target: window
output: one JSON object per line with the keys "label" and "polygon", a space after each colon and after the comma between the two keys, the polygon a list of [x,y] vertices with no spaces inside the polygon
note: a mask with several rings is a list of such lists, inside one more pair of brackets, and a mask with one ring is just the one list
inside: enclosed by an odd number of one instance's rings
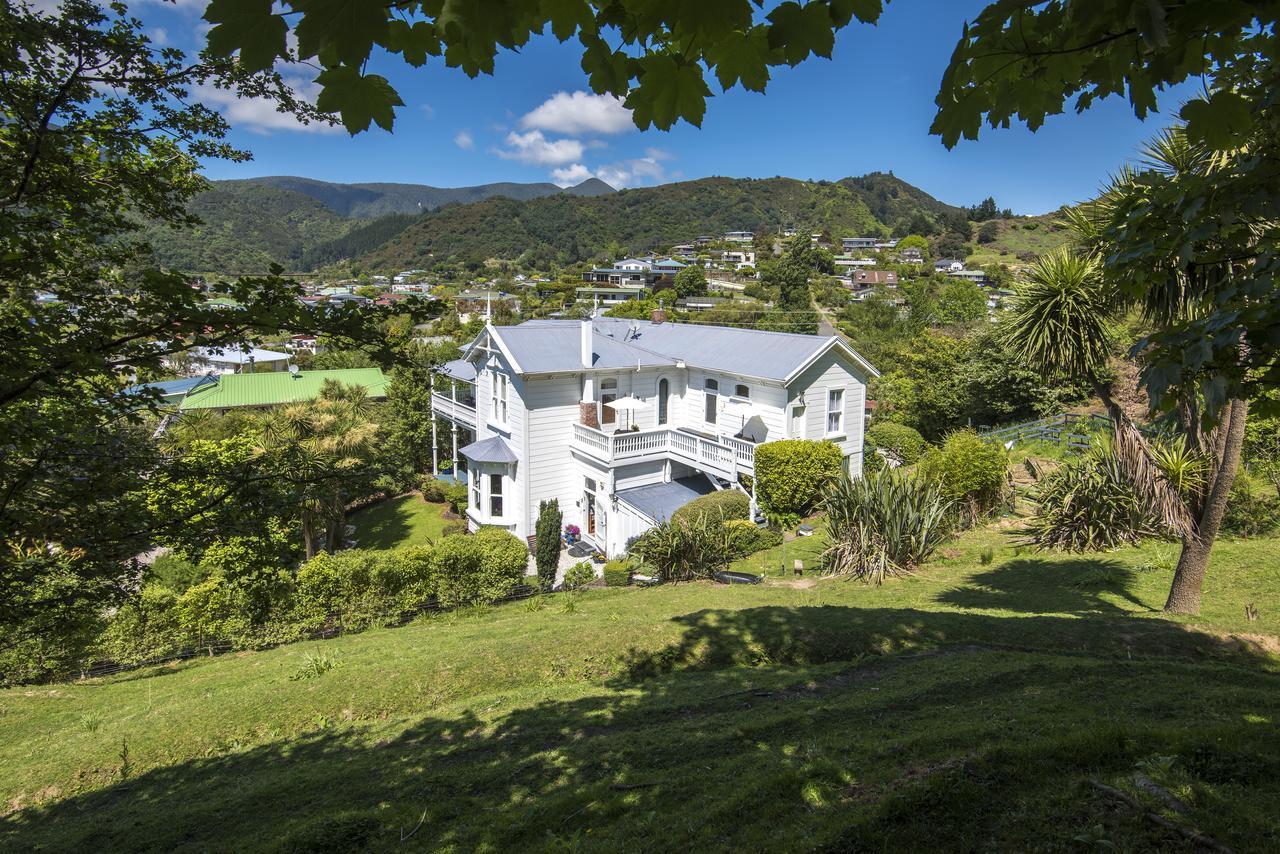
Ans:
{"label": "window", "polygon": [[659,380],[658,387],[658,395],[657,424],[664,425],[668,422],[669,400],[669,382],[666,378]]}
{"label": "window", "polygon": [[600,398],[601,408],[600,421],[602,425],[615,424],[617,419],[616,411],[609,405],[617,399],[617,379],[607,379],[600,382],[601,393]]}
{"label": "window", "polygon": [[489,492],[489,515],[493,518],[499,518],[503,516],[503,483],[504,479],[502,474],[489,474],[490,483]]}
{"label": "window", "polygon": [[704,392],[705,406],[704,419],[708,424],[716,424],[717,414],[718,392],[719,388],[717,380],[712,379],[707,379],[704,384]]}
{"label": "window", "polygon": [[478,471],[469,473],[469,478],[471,489],[471,506],[475,508],[478,514],[481,510],[482,506],[481,499],[481,477]]}
{"label": "window", "polygon": [[750,390],[748,386],[744,384],[737,384],[735,387],[734,396],[739,398],[748,399],[750,398]]}
{"label": "window", "polygon": [[508,408],[507,404],[508,398],[508,385],[509,381],[507,376],[490,369],[491,420],[504,425],[507,421]]}
{"label": "window", "polygon": [[843,434],[844,389],[830,389],[828,395],[826,431],[828,436]]}

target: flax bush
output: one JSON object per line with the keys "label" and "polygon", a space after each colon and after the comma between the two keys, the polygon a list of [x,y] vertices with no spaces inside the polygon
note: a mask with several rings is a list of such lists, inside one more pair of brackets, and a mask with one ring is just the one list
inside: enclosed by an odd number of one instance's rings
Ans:
{"label": "flax bush", "polygon": [[824,502],[828,520],[829,547],[821,555],[823,572],[857,578],[869,583],[881,584],[886,578],[905,574],[928,559],[949,534],[948,516],[952,505],[936,486],[915,475],[887,469],[875,474],[853,479],[844,476],[831,487]]}
{"label": "flax bush", "polygon": [[1147,506],[1142,502],[1126,477],[1120,460],[1108,444],[1094,445],[1081,459],[1068,462],[1044,478],[1036,495],[1037,511],[1028,526],[1028,542],[1042,549],[1059,549],[1074,552],[1099,551],[1137,542],[1158,532],[1159,523]]}

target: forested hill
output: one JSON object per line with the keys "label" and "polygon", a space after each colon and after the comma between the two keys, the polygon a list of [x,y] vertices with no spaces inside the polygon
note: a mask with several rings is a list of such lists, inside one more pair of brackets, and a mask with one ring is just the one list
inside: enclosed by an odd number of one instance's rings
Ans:
{"label": "forested hill", "polygon": [[274,262],[291,271],[305,270],[368,253],[410,225],[422,211],[487,199],[499,194],[524,200],[555,194],[590,196],[614,193],[612,186],[593,178],[567,190],[550,183],[498,183],[458,188],[442,188],[410,184],[340,184],[287,176],[212,182],[211,188],[193,199],[188,209],[200,218],[201,225],[179,231],[159,226],[148,228],[146,234],[160,264],[187,272],[262,273]]}
{"label": "forested hill", "polygon": [[590,258],[614,245],[636,252],[692,240],[699,235],[718,235],[729,230],[774,231],[783,228],[829,232],[833,237],[915,232],[946,217],[964,217],[964,210],[943,203],[921,190],[889,174],[877,173],[835,182],[808,182],[786,178],[754,179],[711,178],[622,191],[598,197],[553,196],[523,201],[495,198],[468,205],[450,206],[422,215],[399,234],[359,260],[368,269],[427,267],[433,258],[480,260],[496,257],[514,259],[529,251],[535,258],[572,262]]}
{"label": "forested hill", "polygon": [[394,213],[418,213],[435,209],[447,204],[470,203],[497,196],[521,200],[559,194],[594,196],[612,193],[614,188],[594,177],[574,187],[562,188],[549,182],[535,183],[502,182],[455,188],[445,188],[416,184],[394,183],[366,183],[342,184],[291,176],[268,176],[259,178],[217,182],[215,191],[232,189],[239,185],[263,185],[291,191],[311,197],[337,213],[354,218],[372,218]]}

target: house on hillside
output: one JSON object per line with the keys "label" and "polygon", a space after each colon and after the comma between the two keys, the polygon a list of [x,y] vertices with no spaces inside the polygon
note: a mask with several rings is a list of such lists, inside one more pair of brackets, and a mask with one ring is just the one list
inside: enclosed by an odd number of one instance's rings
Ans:
{"label": "house on hillside", "polygon": [[896,288],[898,284],[898,277],[896,271],[857,269],[850,272],[851,285],[854,289],[869,288],[879,285],[889,288]]}
{"label": "house on hillside", "polygon": [[964,269],[964,261],[957,259],[942,258],[935,261],[933,267],[935,272],[944,273],[959,271]]}
{"label": "house on hillside", "polygon": [[849,254],[859,251],[872,250],[881,239],[876,237],[841,237],[841,244],[844,253]]}
{"label": "house on hillside", "polygon": [[624,553],[635,538],[695,497],[725,488],[746,491],[739,478],[754,474],[756,446],[783,438],[823,439],[839,445],[850,473],[861,473],[866,388],[876,369],[838,338],[666,322],[659,311],[651,322],[598,317],[584,320],[532,320],[516,326],[486,327],[466,349],[464,357],[439,368],[450,390],[433,395],[433,461],[452,456],[456,473],[464,466],[471,494],[467,515],[468,527],[499,526],[523,538],[533,535],[540,502],[556,498],[567,523],[578,525],[587,541],[610,556]]}
{"label": "house on hillside", "polygon": [[264,409],[317,399],[326,381],[338,382],[346,386],[360,386],[371,399],[385,399],[388,380],[379,367],[370,368],[296,371],[259,374],[241,374],[216,377],[216,382],[203,384],[188,391],[177,405],[181,412],[204,410],[223,412],[233,409]]}
{"label": "house on hillside", "polygon": [[189,364],[183,366],[177,358],[168,360],[171,369],[184,371],[188,376],[197,376],[209,373],[228,374],[284,371],[291,356],[285,353],[253,347],[246,348],[232,345],[223,347],[196,347],[189,350]]}
{"label": "house on hillside", "polygon": [[722,240],[729,242],[744,243],[751,243],[754,239],[754,233],[750,231],[731,231],[723,233]]}

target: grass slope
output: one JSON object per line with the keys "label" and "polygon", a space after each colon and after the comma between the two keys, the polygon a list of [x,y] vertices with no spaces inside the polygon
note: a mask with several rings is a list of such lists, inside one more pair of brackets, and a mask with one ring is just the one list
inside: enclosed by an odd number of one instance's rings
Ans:
{"label": "grass slope", "polygon": [[[112,679],[0,692],[0,787],[10,810],[0,828],[4,848],[176,850],[334,850],[404,848],[467,850],[806,849],[1042,849],[1193,850],[1190,843],[1086,785],[1089,778],[1129,790],[1139,768],[1188,804],[1187,822],[1241,851],[1275,850],[1280,841],[1280,671],[1272,636],[1280,632],[1273,540],[1223,544],[1211,570],[1203,618],[1171,621],[1157,613],[1170,578],[1167,543],[1096,557],[1017,555],[1000,530],[969,534],[917,577],[872,589],[841,581],[773,578],[756,588],[700,584],[590,592],[567,608],[564,597],[430,618],[403,628],[186,663]],[[340,663],[318,679],[293,679],[310,655],[322,652]],[[1243,606],[1253,601],[1263,610],[1259,622],[1245,622]],[[788,559],[816,546],[811,540],[788,545]],[[777,551],[754,559],[757,566],[779,566]]]}
{"label": "grass slope", "polygon": [[449,521],[443,514],[448,511],[448,505],[427,503],[417,493],[381,502],[352,515],[348,521],[356,528],[354,537],[359,547],[365,549],[390,549],[405,545],[420,544],[430,539],[438,538]]}

